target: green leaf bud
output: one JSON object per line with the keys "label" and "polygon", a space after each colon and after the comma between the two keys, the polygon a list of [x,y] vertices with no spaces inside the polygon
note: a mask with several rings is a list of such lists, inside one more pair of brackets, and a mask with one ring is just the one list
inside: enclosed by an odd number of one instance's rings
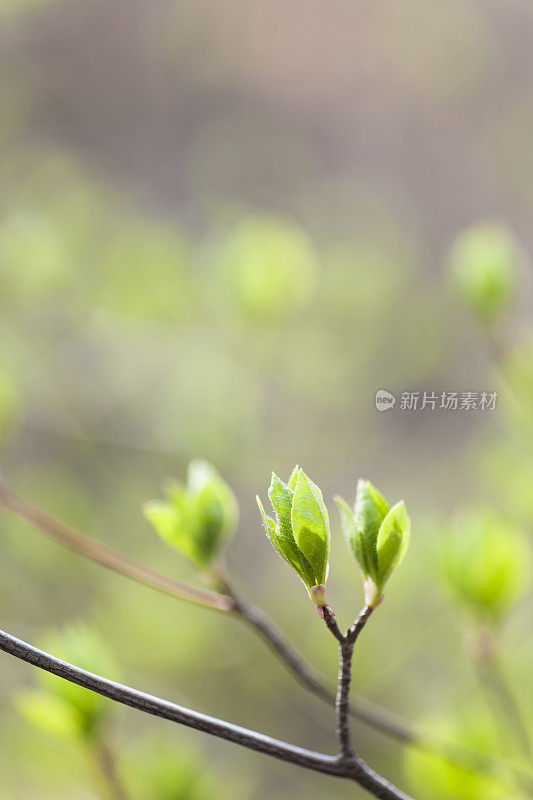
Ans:
{"label": "green leaf bud", "polygon": [[467,307],[485,324],[492,324],[508,311],[516,289],[516,269],[518,258],[518,248],[513,236],[506,230],[498,225],[488,223],[470,228],[460,235],[451,248],[449,259],[449,268],[453,285]]}
{"label": "green leaf bud", "polygon": [[238,507],[235,495],[214,467],[202,460],[194,460],[189,464],[187,482],[185,486],[176,481],[172,481],[165,487],[166,501],[149,501],[142,506],[144,514],[160,537],[168,544],[183,554],[202,570],[210,567],[219,555],[223,545],[235,532],[238,520]]}
{"label": "green leaf bud", "polygon": [[318,606],[325,606],[330,540],[329,516],[320,490],[308,477],[301,468],[296,467],[286,485],[274,472],[268,494],[276,516],[276,522],[265,513],[261,500],[257,496],[257,501],[267,536],[275,548],[286,562],[296,571],[307,588],[311,599]]}
{"label": "green leaf bud", "polygon": [[403,559],[408,545],[410,534],[410,522],[403,500],[390,509],[386,501],[369,481],[359,479],[353,511],[341,497],[335,498],[340,512],[343,531],[349,548],[351,549],[365,581],[364,586],[366,604],[374,608],[381,598],[385,584]]}

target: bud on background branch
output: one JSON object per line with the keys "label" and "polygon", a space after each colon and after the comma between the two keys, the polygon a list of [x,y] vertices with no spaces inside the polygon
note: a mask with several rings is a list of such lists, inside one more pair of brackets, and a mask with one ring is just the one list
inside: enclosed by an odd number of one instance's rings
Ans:
{"label": "bud on background branch", "polygon": [[149,501],[143,505],[144,514],[160,537],[168,544],[190,559],[196,567],[202,570],[209,568],[218,557],[222,547],[235,533],[239,514],[237,502],[233,492],[213,466],[202,460],[194,460],[189,463],[186,486],[174,480],[168,483],[165,492],[167,497],[166,501]]}
{"label": "bud on background branch", "polygon": [[485,509],[468,509],[458,513],[451,522],[442,543],[442,571],[449,590],[462,609],[484,623],[497,623],[504,617],[525,588],[529,572],[530,555],[528,543],[522,533],[509,522],[493,511]]}
{"label": "bud on background branch", "polygon": [[451,249],[449,257],[449,267],[453,284],[463,301],[482,323],[489,325],[496,324],[509,309],[516,293],[518,250],[517,244],[511,233],[504,228],[495,224],[485,223],[468,229],[457,238]]}

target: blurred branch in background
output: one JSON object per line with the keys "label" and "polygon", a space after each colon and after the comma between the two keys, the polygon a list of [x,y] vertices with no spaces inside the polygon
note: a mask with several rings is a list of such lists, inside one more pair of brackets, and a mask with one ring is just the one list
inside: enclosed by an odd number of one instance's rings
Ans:
{"label": "blurred branch in background", "polygon": [[54,540],[109,569],[131,579],[155,589],[187,601],[225,612],[231,608],[231,600],[221,594],[216,594],[178,581],[162,574],[126,555],[122,554],[110,547],[60,522],[36,507],[9,491],[4,483],[0,483],[0,507],[14,514]]}
{"label": "blurred branch in background", "polygon": [[[507,730],[516,748],[526,759],[530,764],[532,752],[529,732],[520,707],[509,685],[498,658],[496,649],[497,645],[494,632],[488,628],[480,628],[472,645],[472,656],[482,684],[486,690],[490,706],[494,711],[498,730]],[[529,788],[533,790],[532,783]]]}

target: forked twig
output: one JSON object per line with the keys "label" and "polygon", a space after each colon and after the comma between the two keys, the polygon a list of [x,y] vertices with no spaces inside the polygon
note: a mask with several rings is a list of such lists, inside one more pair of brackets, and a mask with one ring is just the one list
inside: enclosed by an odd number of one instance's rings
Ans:
{"label": "forked twig", "polygon": [[381,800],[413,800],[376,773],[360,757],[348,761],[338,756],[331,756],[311,751],[245,728],[194,711],[96,675],[59,659],[5,632],[0,631],[0,650],[32,665],[129,707],[212,735],[264,754],[317,772],[352,780]]}

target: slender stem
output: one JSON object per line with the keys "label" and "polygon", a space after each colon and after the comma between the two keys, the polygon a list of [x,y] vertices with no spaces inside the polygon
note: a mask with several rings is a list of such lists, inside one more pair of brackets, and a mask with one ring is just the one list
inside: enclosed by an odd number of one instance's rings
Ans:
{"label": "slender stem", "polygon": [[101,738],[94,743],[94,755],[96,766],[104,781],[108,789],[109,796],[111,800],[128,800],[128,795],[118,773],[116,761],[115,757],[109,746]]}
{"label": "slender stem", "polygon": [[163,592],[185,600],[219,610],[227,611],[231,606],[231,600],[223,595],[194,587],[164,575],[137,561],[55,519],[10,491],[0,480],[0,507],[12,513],[56,541],[102,565],[118,573]]}
{"label": "slender stem", "polygon": [[97,693],[114,701],[152,715],[172,721],[190,728],[205,732],[247,748],[314,771],[352,780],[381,800],[413,800],[408,796],[378,775],[359,758],[348,762],[337,757],[311,751],[177,705],[171,702],[114,682],[56,658],[0,630],[0,650],[30,664]]}
{"label": "slender stem", "polygon": [[346,634],[346,638],[354,644],[362,631],[375,608],[374,606],[365,605],[363,609],[351,627]]}
{"label": "slender stem", "polygon": [[[368,700],[358,696],[356,703],[351,702],[349,706],[351,716],[368,725],[379,732],[405,744],[417,747],[427,752],[441,754],[448,762],[474,774],[499,773],[503,765],[498,761],[486,755],[440,739],[426,732],[419,731],[410,723],[394,716],[391,712]],[[216,582],[220,589],[233,600],[233,607],[230,612],[249,625],[262,639],[298,682],[302,686],[329,705],[334,707],[336,703],[336,692],[327,686],[324,678],[313,671],[293,648],[286,637],[268,616],[260,609],[244,600],[231,582],[223,565],[219,564],[216,571]],[[324,610],[324,620],[337,639],[341,634],[332,611],[328,606]]]}
{"label": "slender stem", "polygon": [[513,693],[510,688],[500,666],[496,652],[496,641],[492,632],[482,628],[478,633],[474,655],[481,683],[485,689],[498,722],[502,721],[507,729],[519,752],[531,761],[532,751],[530,736],[520,708]]}
{"label": "slender stem", "polygon": [[319,612],[329,630],[339,643],[342,644],[345,638],[340,629],[336,621],[335,615],[331,608],[327,605],[319,608]]}
{"label": "slender stem", "polygon": [[[337,626],[331,626],[331,620],[325,622],[339,642],[339,673],[336,706],[337,734],[340,746],[341,754],[345,759],[353,758],[355,754],[352,746],[351,735],[349,698],[352,673],[352,663],[354,647],[358,637],[374,609],[366,605],[352,626],[339,641],[338,634],[339,630]],[[333,613],[328,608],[328,617]]]}
{"label": "slender stem", "polygon": [[339,666],[338,689],[336,703],[336,731],[342,757],[346,759],[352,759],[355,754],[352,746],[351,735],[351,728],[349,718],[349,693],[350,689],[354,643],[346,638],[339,645]]}

